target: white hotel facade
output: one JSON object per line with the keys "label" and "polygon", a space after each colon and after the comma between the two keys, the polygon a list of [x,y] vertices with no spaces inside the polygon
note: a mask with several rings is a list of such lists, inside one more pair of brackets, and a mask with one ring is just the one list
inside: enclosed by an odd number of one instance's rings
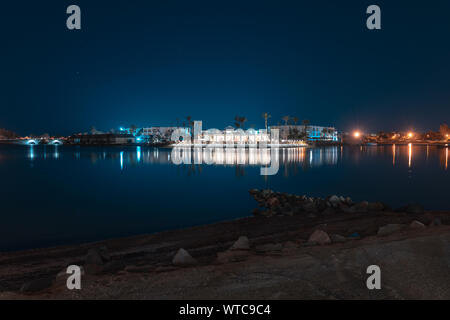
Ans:
{"label": "white hotel facade", "polygon": [[158,136],[168,140],[176,141],[176,145],[184,146],[191,145],[224,145],[231,144],[245,146],[257,146],[262,143],[270,145],[306,145],[305,141],[289,139],[289,134],[294,130],[301,132],[306,131],[307,140],[338,141],[337,131],[332,127],[308,126],[294,126],[290,125],[284,126],[271,126],[268,131],[265,129],[256,129],[250,128],[245,130],[228,126],[224,130],[212,129],[203,130],[202,121],[194,121],[193,130],[193,134],[191,134],[191,128],[183,127],[152,127],[142,128],[138,130],[140,136],[145,142],[150,137]]}
{"label": "white hotel facade", "polygon": [[223,130],[214,129],[200,130],[198,137],[195,134],[195,123],[194,126],[194,144],[212,144],[221,145],[225,144],[246,145],[257,145],[261,143],[270,143],[270,134],[267,133],[265,129],[258,130],[251,128],[246,130],[240,129],[236,129],[231,126],[227,127]]}

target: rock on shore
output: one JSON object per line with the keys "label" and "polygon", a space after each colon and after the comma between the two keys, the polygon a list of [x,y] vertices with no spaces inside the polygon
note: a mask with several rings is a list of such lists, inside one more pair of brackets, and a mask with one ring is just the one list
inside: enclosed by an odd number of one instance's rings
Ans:
{"label": "rock on shore", "polygon": [[308,242],[314,242],[321,245],[327,244],[331,243],[331,240],[327,233],[321,230],[315,230],[314,232],[309,238]]}
{"label": "rock on shore", "polygon": [[188,266],[192,266],[197,264],[197,260],[192,257],[185,249],[181,248],[180,248],[174,257],[172,261],[172,263],[176,266],[181,266],[183,267]]}

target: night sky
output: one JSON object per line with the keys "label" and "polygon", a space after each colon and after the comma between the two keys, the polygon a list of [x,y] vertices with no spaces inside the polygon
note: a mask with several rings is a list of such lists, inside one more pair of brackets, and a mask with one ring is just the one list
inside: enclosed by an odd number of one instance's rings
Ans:
{"label": "night sky", "polygon": [[[273,116],[270,123],[276,124],[284,114],[310,120],[311,124],[336,126],[340,130],[360,129],[366,132],[384,130],[438,130],[440,122],[450,122],[450,0],[411,1],[335,1],[262,1],[194,1],[148,0],[109,1],[87,0],[55,1],[41,0],[37,1],[2,1],[0,27],[1,41],[0,126],[24,134],[68,134],[88,131],[91,125],[102,131],[134,124],[138,126],[174,125],[188,115],[202,121],[205,128],[222,128],[233,123],[236,115],[248,117],[247,126],[264,127],[261,113],[268,112]],[[66,7],[72,4],[80,5],[82,13],[82,31],[71,31],[66,28]],[[380,5],[382,13],[382,30],[371,31],[366,28],[366,7],[372,4]]]}

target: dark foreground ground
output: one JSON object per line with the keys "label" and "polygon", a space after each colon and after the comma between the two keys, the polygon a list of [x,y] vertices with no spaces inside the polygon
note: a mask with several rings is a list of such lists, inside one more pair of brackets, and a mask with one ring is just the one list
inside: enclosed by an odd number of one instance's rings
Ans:
{"label": "dark foreground ground", "polygon": [[[383,211],[358,213],[336,213],[332,215],[277,215],[270,217],[258,216],[181,230],[74,246],[51,248],[0,254],[0,299],[387,299],[450,299],[450,212],[408,213]],[[82,289],[70,291],[66,287],[65,269],[72,264],[83,265]],[[368,290],[366,286],[367,267],[374,264],[381,268],[381,290]],[[193,258],[187,257],[172,261],[180,247],[186,249]],[[244,237],[240,242],[240,249],[230,249],[240,236],[248,237],[248,247]],[[317,230],[323,230],[329,237],[320,232],[318,239],[309,238]],[[394,225],[387,228],[380,232],[380,227]]]}

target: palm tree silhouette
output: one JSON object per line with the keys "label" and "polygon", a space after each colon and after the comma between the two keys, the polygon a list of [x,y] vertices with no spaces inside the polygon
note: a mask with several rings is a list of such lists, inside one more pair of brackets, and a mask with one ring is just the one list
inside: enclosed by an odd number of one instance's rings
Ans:
{"label": "palm tree silhouette", "polygon": [[249,120],[245,117],[235,116],[235,119],[234,117],[235,122],[234,124],[236,128],[243,128],[244,130],[245,126],[245,122],[246,122]]}
{"label": "palm tree silhouette", "polygon": [[290,116],[283,116],[282,119],[285,123],[285,125],[288,125],[290,120]]}
{"label": "palm tree silhouette", "polygon": [[268,127],[268,119],[271,118],[271,115],[266,112],[262,114],[263,119],[264,117],[265,123],[265,127],[267,133]]}
{"label": "palm tree silhouette", "polygon": [[241,124],[240,122],[240,118],[237,114],[234,119],[235,121],[234,125],[235,125],[236,128],[240,128]]}
{"label": "palm tree silhouette", "polygon": [[240,125],[244,130],[245,128],[245,122],[246,122],[249,120],[245,117],[240,117],[239,119]]}

